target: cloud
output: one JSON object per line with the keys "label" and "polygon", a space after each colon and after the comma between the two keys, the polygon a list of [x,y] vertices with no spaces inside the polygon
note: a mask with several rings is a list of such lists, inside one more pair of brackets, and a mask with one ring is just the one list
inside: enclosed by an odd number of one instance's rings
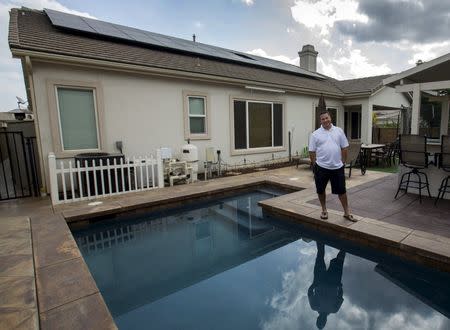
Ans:
{"label": "cloud", "polygon": [[304,25],[310,29],[318,28],[322,36],[328,35],[336,22],[342,20],[350,20],[364,24],[368,22],[368,17],[365,15],[360,13],[358,9],[358,2],[353,0],[320,0],[316,1],[308,0],[297,0],[291,8],[292,17],[297,22]]}
{"label": "cloud", "polygon": [[299,57],[291,58],[287,56],[283,55],[278,55],[272,56],[267,54],[265,50],[258,48],[260,49],[255,49],[250,51],[246,51],[246,53],[263,57],[283,62],[294,65],[299,65]]}
{"label": "cloud", "polygon": [[327,64],[322,58],[318,56],[317,61],[317,70],[325,75],[339,80],[344,79],[344,77],[339,74],[334,67],[334,65],[332,64]]}
{"label": "cloud", "polygon": [[242,2],[248,6],[252,6],[254,4],[254,0],[241,0]]}
{"label": "cloud", "polygon": [[361,50],[357,49],[351,49],[348,55],[333,59],[333,62],[339,66],[345,67],[352,75],[356,77],[373,76],[387,74],[391,73],[392,71],[386,63],[380,64],[378,65],[370,62],[368,58],[362,54]]}
{"label": "cloud", "polygon": [[379,0],[375,1],[371,0],[360,0],[358,10],[365,16],[370,19],[366,22],[362,22],[357,19],[353,19],[349,17],[336,22],[336,27],[339,32],[352,37],[361,42],[374,41],[380,42],[385,41],[391,41],[408,40],[414,42],[427,43],[432,42],[448,40],[448,33],[450,30],[450,1],[432,0],[421,1],[417,0]]}
{"label": "cloud", "polygon": [[[345,260],[342,279],[344,294],[344,301],[337,314],[328,315],[327,329],[371,329],[378,330],[415,329],[446,329],[450,322],[441,314],[426,307],[416,300],[413,296],[408,294],[385,278],[374,272],[370,262],[347,253]],[[318,313],[311,309],[307,295],[308,288],[312,284],[316,250],[313,244],[306,245],[302,242],[297,266],[285,272],[282,276],[281,288],[273,293],[272,297],[266,302],[273,310],[261,321],[261,328],[265,330],[304,329],[316,329],[315,324]],[[328,266],[330,260],[336,256],[338,251],[334,248],[326,247],[325,252],[325,261]],[[386,289],[381,295],[380,288]]]}

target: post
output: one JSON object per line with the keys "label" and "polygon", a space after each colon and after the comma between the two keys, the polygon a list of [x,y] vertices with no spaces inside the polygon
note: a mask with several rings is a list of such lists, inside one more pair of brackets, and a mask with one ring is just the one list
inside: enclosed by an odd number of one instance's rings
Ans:
{"label": "post", "polygon": [[54,153],[50,152],[48,156],[49,169],[50,189],[52,204],[55,205],[59,203],[59,198],[58,193],[59,195],[58,188],[56,166],[56,158]]}
{"label": "post", "polygon": [[419,134],[419,119],[420,115],[421,95],[420,84],[415,84],[413,88],[413,101],[412,106],[411,127],[411,134]]}
{"label": "post", "polygon": [[288,142],[289,158],[289,163],[293,162],[292,161],[291,150],[291,131],[289,131],[288,134]]}
{"label": "post", "polygon": [[156,161],[157,165],[158,184],[159,189],[160,188],[164,188],[164,172],[163,163],[161,155],[161,149],[157,149]]}

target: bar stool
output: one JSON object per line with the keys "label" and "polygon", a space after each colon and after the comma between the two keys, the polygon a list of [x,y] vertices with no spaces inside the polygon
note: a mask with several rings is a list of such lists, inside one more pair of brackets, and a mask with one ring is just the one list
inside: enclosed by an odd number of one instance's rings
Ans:
{"label": "bar stool", "polygon": [[[439,168],[446,172],[450,172],[450,135],[443,135],[441,139],[441,151],[439,155]],[[450,192],[450,188],[449,183],[450,175],[447,175],[447,177],[444,177],[439,188],[437,197],[434,204],[436,205],[439,199],[443,199],[445,193]]]}
{"label": "bar stool", "polygon": [[[420,204],[422,201],[422,189],[427,188],[428,195],[431,198],[427,173],[419,171],[428,167],[428,159],[429,153],[427,152],[426,137],[417,135],[399,135],[400,155],[400,164],[412,170],[403,174],[400,181],[397,192],[394,198],[396,199],[400,191],[403,190],[407,193],[408,188],[414,188],[419,190],[419,196]],[[416,180],[411,179],[412,174],[416,176]]]}

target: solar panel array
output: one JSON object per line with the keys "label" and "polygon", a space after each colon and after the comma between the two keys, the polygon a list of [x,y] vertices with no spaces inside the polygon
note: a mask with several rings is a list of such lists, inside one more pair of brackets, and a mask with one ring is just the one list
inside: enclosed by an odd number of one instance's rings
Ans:
{"label": "solar panel array", "polygon": [[300,67],[262,57],[230,50],[210,45],[174,37],[159,34],[134,28],[111,23],[61,12],[45,8],[45,12],[54,26],[86,33],[98,35],[130,41],[152,46],[199,55],[259,66],[272,69],[323,79],[321,75],[302,69]]}

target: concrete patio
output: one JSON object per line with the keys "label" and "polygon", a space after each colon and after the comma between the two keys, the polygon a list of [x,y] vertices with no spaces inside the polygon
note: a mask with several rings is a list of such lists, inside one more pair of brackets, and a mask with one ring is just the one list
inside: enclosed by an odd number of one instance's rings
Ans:
{"label": "concrete patio", "polygon": [[217,179],[145,192],[122,195],[101,199],[102,204],[90,207],[87,202],[63,205],[52,208],[49,198],[16,200],[0,202],[0,328],[47,329],[57,327],[62,329],[117,328],[73,238],[67,223],[76,226],[85,224],[91,218],[145,207],[150,210],[184,204],[198,198],[214,198],[238,190],[243,190],[267,183],[294,189],[299,191],[261,202],[262,207],[269,212],[286,216],[307,226],[324,232],[446,271],[450,271],[450,200],[440,201],[436,208],[433,204],[434,200],[425,199],[420,205],[416,195],[406,195],[395,201],[396,175],[368,171],[364,177],[357,171],[347,180],[350,204],[359,221],[354,223],[343,218],[337,197],[330,197],[328,203],[330,218],[326,221],[319,219],[320,209],[316,196],[311,172],[305,167],[291,167],[269,171]]}

